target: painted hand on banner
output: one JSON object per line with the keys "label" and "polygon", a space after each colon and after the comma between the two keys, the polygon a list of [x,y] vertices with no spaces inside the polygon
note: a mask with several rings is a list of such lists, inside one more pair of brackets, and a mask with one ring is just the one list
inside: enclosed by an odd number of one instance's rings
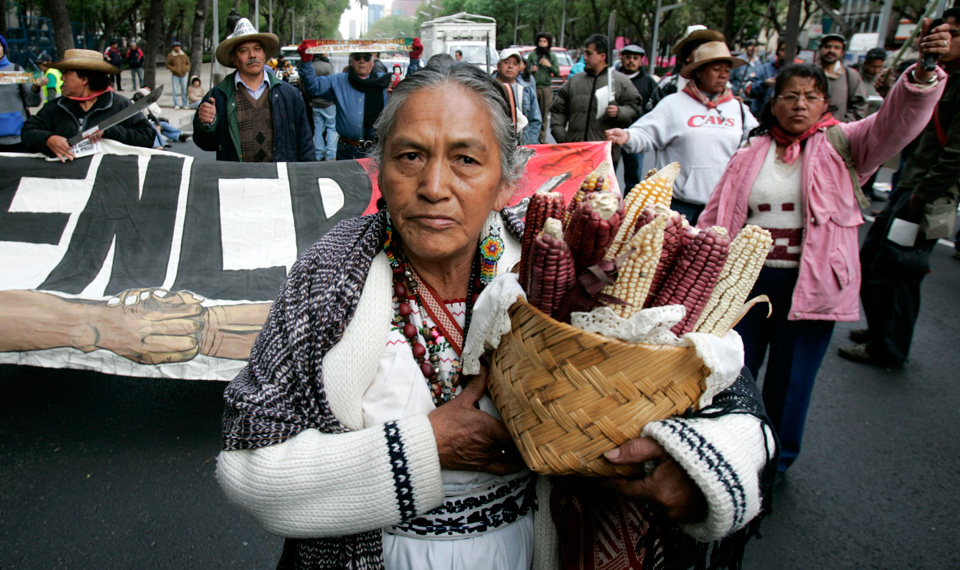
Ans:
{"label": "painted hand on banner", "polygon": [[86,352],[99,348],[108,350],[141,364],[156,364],[189,360],[198,355],[203,325],[201,299],[188,292],[170,292],[160,289],[132,289],[123,292],[107,301],[106,310],[101,311],[100,318],[90,323],[95,332],[95,342],[77,348]]}

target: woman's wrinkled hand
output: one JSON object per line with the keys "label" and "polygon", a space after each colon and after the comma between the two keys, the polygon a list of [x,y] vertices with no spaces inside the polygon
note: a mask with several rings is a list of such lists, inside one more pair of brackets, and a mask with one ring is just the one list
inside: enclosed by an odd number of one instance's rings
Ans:
{"label": "woman's wrinkled hand", "polygon": [[472,378],[456,398],[436,408],[428,415],[436,440],[441,468],[488,472],[499,476],[516,472],[523,468],[524,464],[504,424],[476,407],[486,388],[487,369],[482,367],[480,374]]}
{"label": "woman's wrinkled hand", "polygon": [[641,479],[612,478],[607,480],[607,485],[617,490],[627,497],[645,502],[657,514],[676,522],[689,523],[701,521],[707,516],[707,505],[705,497],[679,464],[653,439],[644,437],[628,441],[619,447],[606,453],[605,457],[613,464],[639,464],[651,461],[655,466],[651,474]]}

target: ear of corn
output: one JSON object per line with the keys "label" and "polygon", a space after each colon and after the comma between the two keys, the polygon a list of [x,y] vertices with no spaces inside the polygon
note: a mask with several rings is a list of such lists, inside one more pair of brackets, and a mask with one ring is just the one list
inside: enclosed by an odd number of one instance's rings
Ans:
{"label": "ear of corn", "polygon": [[572,249],[577,275],[601,260],[621,224],[622,202],[618,194],[611,192],[595,192],[588,195],[574,210],[564,231],[565,241]]}
{"label": "ear of corn", "polygon": [[681,244],[681,233],[684,227],[689,225],[686,219],[680,214],[661,204],[655,204],[654,206],[645,208],[642,214],[638,219],[638,225],[649,223],[661,215],[665,215],[667,219],[664,230],[663,241],[659,263],[654,274],[644,306],[650,306],[656,296],[659,292],[676,261]]}
{"label": "ear of corn", "polygon": [[625,211],[621,225],[604,259],[611,260],[623,253],[633,234],[637,225],[637,220],[645,207],[660,204],[669,207],[672,197],[672,185],[680,171],[679,163],[674,162],[653,174],[641,182],[631,190],[625,199],[624,205]]}
{"label": "ear of corn", "polygon": [[544,224],[549,217],[560,219],[564,214],[564,198],[559,192],[542,192],[538,191],[532,195],[529,202],[525,219],[525,224],[521,247],[521,259],[519,271],[519,282],[524,289],[529,286],[530,272],[530,260],[534,241],[543,228]]}
{"label": "ear of corn", "polygon": [[569,246],[563,240],[562,224],[558,219],[548,218],[544,224],[543,229],[535,239],[531,253],[530,284],[526,290],[529,302],[547,315],[553,315],[568,291],[573,288],[576,278],[573,259]]}
{"label": "ear of corn", "polygon": [[566,213],[563,219],[564,228],[568,225],[574,211],[576,210],[580,203],[584,201],[589,194],[596,192],[610,192],[610,183],[608,177],[601,173],[606,171],[604,164],[602,166],[588,175],[583,181],[578,190],[571,199],[567,206]]}
{"label": "ear of corn", "polygon": [[622,318],[629,318],[642,309],[659,262],[664,238],[664,231],[669,216],[664,212],[640,228],[629,243],[630,253],[619,269],[617,279],[614,285],[606,287],[602,292],[625,301],[628,305],[616,305],[611,308]]}
{"label": "ear of corn", "polygon": [[732,327],[758,276],[772,244],[772,237],[768,231],[755,225],[746,225],[730,244],[729,253],[719,276],[717,283],[694,328],[697,332],[714,334],[723,337]]}
{"label": "ear of corn", "polygon": [[683,231],[681,239],[681,251],[674,267],[654,301],[653,306],[681,304],[686,307],[686,317],[670,329],[678,336],[692,331],[716,284],[727,257],[730,242],[726,229],[718,226],[699,231],[687,225]]}

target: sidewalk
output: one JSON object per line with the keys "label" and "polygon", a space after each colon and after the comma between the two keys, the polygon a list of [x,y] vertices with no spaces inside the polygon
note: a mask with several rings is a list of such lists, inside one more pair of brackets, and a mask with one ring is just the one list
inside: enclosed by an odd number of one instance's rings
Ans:
{"label": "sidewalk", "polygon": [[[156,68],[156,86],[163,86],[164,91],[158,101],[163,112],[162,116],[166,119],[175,127],[191,135],[193,131],[192,122],[195,110],[189,109],[174,109],[173,96],[172,73],[162,66]],[[132,81],[130,71],[125,69],[122,76],[122,85],[123,89],[118,92],[128,98],[132,98],[135,92],[132,88]],[[205,92],[210,89],[209,81],[212,63],[203,63],[200,78]],[[232,71],[221,66],[221,71],[226,73]]]}

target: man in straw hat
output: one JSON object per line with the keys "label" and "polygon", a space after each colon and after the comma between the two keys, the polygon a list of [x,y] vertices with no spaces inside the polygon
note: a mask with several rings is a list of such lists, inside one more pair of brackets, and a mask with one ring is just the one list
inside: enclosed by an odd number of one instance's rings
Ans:
{"label": "man in straw hat", "polygon": [[868,115],[867,92],[859,73],[843,64],[843,60],[846,46],[846,38],[839,34],[828,34],[821,38],[818,59],[819,64],[827,75],[830,92],[830,103],[837,108],[833,116],[844,122],[850,122],[862,119]]}
{"label": "man in straw hat", "polygon": [[731,158],[748,134],[758,123],[748,109],[734,97],[728,83],[731,69],[745,65],[745,61],[732,56],[724,41],[703,43],[694,53],[691,61],[680,69],[680,76],[687,80],[681,92],[667,96],[661,103],[626,130],[614,129],[607,131],[607,139],[623,146],[625,152],[646,152],[657,150],[658,169],[676,160],[681,166],[681,171],[676,180],[671,208],[684,215],[691,224],[695,223]]}
{"label": "man in straw hat", "polygon": [[[74,155],[67,141],[72,136],[96,126],[102,121],[131,105],[130,100],[113,91],[110,86],[111,76],[121,72],[117,67],[103,60],[102,54],[94,50],[74,49],[66,50],[64,59],[53,63],[51,67],[58,69],[62,72],[61,97],[42,107],[36,115],[28,119],[23,129],[23,143],[28,152],[41,152],[64,161],[73,160]],[[90,140],[98,140],[102,137],[133,146],[152,148],[155,134],[153,129],[142,114],[138,113],[124,121],[92,136]]]}
{"label": "man in straw hat", "polygon": [[301,57],[300,80],[306,92],[312,96],[332,99],[336,104],[336,128],[338,136],[336,160],[348,160],[361,158],[376,145],[377,137],[374,124],[385,106],[392,77],[390,73],[382,73],[375,70],[376,58],[373,52],[350,52],[348,72],[317,77],[311,64],[314,56],[306,51],[307,47],[305,41],[298,48]]}
{"label": "man in straw hat", "polygon": [[708,29],[701,25],[688,26],[685,35],[675,44],[671,50],[676,59],[675,65],[670,75],[660,81],[658,87],[646,101],[644,111],[649,112],[666,96],[677,92],[683,89],[687,80],[679,75],[679,70],[690,61],[696,49],[707,42],[718,41],[725,41],[722,32]]}
{"label": "man in straw hat", "polygon": [[275,34],[258,32],[246,18],[241,18],[232,33],[216,48],[216,58],[222,65],[237,69],[205,95],[194,117],[194,140],[199,148],[217,153],[217,160],[252,162],[303,162],[316,160],[315,148],[304,101],[298,90],[264,69],[266,60],[279,49],[279,40]]}

